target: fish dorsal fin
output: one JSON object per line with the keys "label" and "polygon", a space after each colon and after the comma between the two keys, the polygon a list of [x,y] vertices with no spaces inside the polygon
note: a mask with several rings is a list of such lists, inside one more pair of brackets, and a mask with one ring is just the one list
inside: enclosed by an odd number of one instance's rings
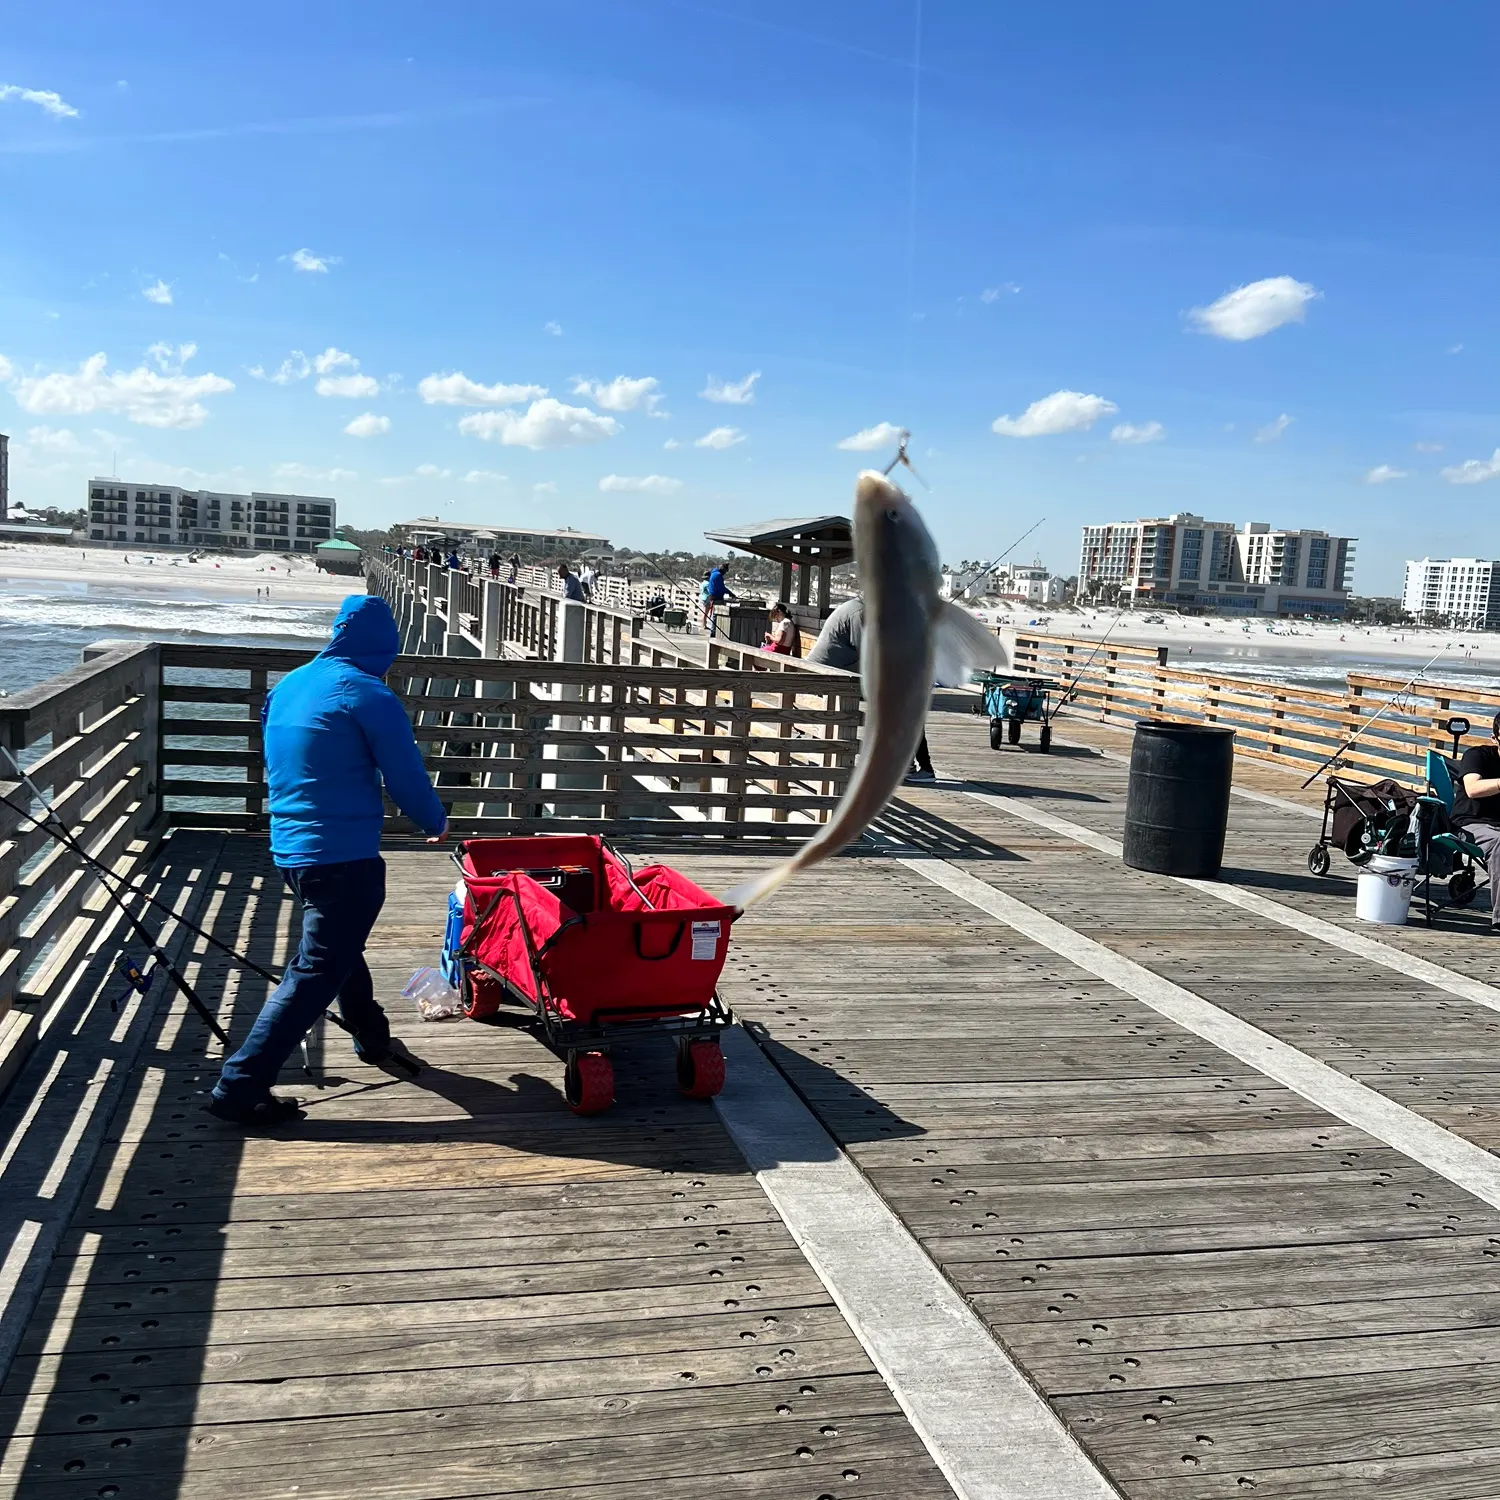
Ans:
{"label": "fish dorsal fin", "polygon": [[1005,671],[1010,665],[1005,645],[979,620],[951,601],[944,601],[940,607],[936,625],[935,681],[940,685],[953,687],[965,685],[975,667],[995,667]]}

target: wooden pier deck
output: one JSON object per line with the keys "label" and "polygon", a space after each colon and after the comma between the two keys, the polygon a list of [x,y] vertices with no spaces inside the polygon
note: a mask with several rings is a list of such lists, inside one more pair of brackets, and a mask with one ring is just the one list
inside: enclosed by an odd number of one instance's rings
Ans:
{"label": "wooden pier deck", "polygon": [[[583,1500],[1122,1495],[1135,1499],[1494,1500],[1500,1483],[1500,1008],[1487,910],[1443,914],[1437,928],[1358,929],[1346,865],[1319,882],[1302,865],[1317,824],[1268,770],[1246,777],[1234,804],[1224,880],[1212,887],[1129,872],[1119,861],[1128,738],[1060,722],[1054,755],[989,750],[982,720],[940,711],[929,723],[940,786],[905,790],[868,846],[812,872],[738,925],[725,996],[812,1114],[1081,1445],[1099,1487],[994,1471],[942,1446],[877,1370],[863,1289],[824,1283],[808,1225],[784,1221],[718,1110],[676,1098],[666,1049],[625,1048],[612,1113],[577,1121],[561,1106],[558,1064],[522,1030],[465,1023],[401,1028],[431,1066],[416,1086],[362,1068],[331,1029],[314,1040],[315,1080],[286,1079],[311,1105],[305,1126],[247,1141],[197,1111],[216,1051],[192,1017],[165,1001],[155,1016],[95,1004],[65,1038],[47,1034],[0,1113],[0,1231],[66,1221],[42,1266],[12,1252],[15,1307],[40,1273],[0,1398],[0,1497],[381,1497],[403,1500],[546,1494]],[[156,870],[163,890],[266,962],[286,955],[292,910],[253,835],[175,833]],[[421,846],[392,849],[391,896],[371,954],[386,997],[435,952],[450,866]],[[198,978],[242,1033],[266,988],[184,943]],[[683,843],[667,856],[706,886],[722,890],[769,855]]]}

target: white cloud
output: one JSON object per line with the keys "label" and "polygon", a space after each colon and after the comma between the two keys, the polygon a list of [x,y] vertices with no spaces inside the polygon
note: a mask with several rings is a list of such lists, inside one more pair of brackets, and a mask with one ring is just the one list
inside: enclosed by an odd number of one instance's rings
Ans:
{"label": "white cloud", "polygon": [[1461,342],[1448,347],[1446,352],[1451,355],[1455,355],[1463,351],[1465,345]]}
{"label": "white cloud", "polygon": [[1388,464],[1380,464],[1367,471],[1363,477],[1366,484],[1381,484],[1409,477],[1409,471],[1405,471]]}
{"label": "white cloud", "polygon": [[0,381],[9,381],[13,373],[13,367],[9,361],[2,355],[0,355]]}
{"label": "white cloud", "polygon": [[1450,483],[1459,484],[1471,484],[1490,480],[1500,475],[1500,448],[1497,448],[1489,459],[1485,460],[1470,459],[1458,465],[1446,467],[1440,470],[1441,476]]}
{"label": "white cloud", "polygon": [[1257,443],[1266,443],[1278,441],[1290,426],[1294,419],[1285,413],[1281,413],[1274,421],[1258,429],[1254,439]]}
{"label": "white cloud", "polygon": [[622,428],[613,417],[603,416],[586,408],[571,406],[549,397],[533,401],[524,414],[508,410],[495,410],[472,413],[462,418],[458,424],[460,432],[509,446],[518,446],[540,451],[588,444],[615,436]]}
{"label": "white cloud", "polygon": [[679,449],[682,445],[678,439],[674,438],[669,438],[663,444],[663,449],[667,451],[673,451]]}
{"label": "white cloud", "polygon": [[659,389],[659,381],[653,377],[632,378],[621,375],[606,383],[575,377],[572,394],[589,398],[602,409],[613,412],[628,412],[643,408],[649,415],[658,415],[657,409],[664,398]]}
{"label": "white cloud", "polygon": [[317,382],[315,388],[317,395],[325,397],[363,399],[379,395],[381,385],[375,378],[364,374],[354,374],[341,376],[323,376]]}
{"label": "white cloud", "polygon": [[543,326],[543,331],[551,336],[559,337],[563,336],[563,330],[560,324],[554,320],[549,320]]}
{"label": "white cloud", "polygon": [[885,420],[841,440],[836,444],[837,448],[844,451],[867,452],[889,447],[898,443],[907,435],[905,430]]}
{"label": "white cloud", "polygon": [[1444,446],[1441,442],[1429,441],[1418,441],[1413,444],[1414,451],[1421,453],[1434,454],[1444,451]]}
{"label": "white cloud", "polygon": [[439,466],[431,463],[425,463],[416,467],[415,474],[424,478],[451,478],[451,470]]}
{"label": "white cloud", "polygon": [[352,419],[343,430],[348,435],[359,438],[368,438],[388,433],[391,426],[390,417],[367,412]]}
{"label": "white cloud", "polygon": [[[16,377],[12,389],[18,404],[32,415],[82,415],[94,412],[116,412],[133,423],[160,428],[193,428],[201,425],[209,415],[204,399],[234,390],[233,382],[216,374],[186,375],[181,367],[196,351],[192,344],[180,345],[174,357],[169,345],[157,344],[147,351],[157,369],[142,365],[131,371],[107,371],[107,355],[101,351],[82,362],[76,372],[55,372],[46,376]],[[8,376],[12,367],[0,360]]]}
{"label": "white cloud", "polygon": [[0,101],[17,100],[37,105],[54,118],[77,118],[80,111],[67,103],[54,91],[30,89],[10,84],[0,84]]}
{"label": "white cloud", "polygon": [[252,377],[280,385],[287,385],[308,378],[312,371],[312,366],[302,350],[293,350],[274,372],[268,373],[259,365],[251,368],[249,372]]}
{"label": "white cloud", "polygon": [[1322,294],[1311,285],[1284,275],[1253,282],[1230,291],[1207,307],[1192,309],[1189,316],[1200,331],[1231,341],[1245,341],[1262,336],[1285,324],[1305,321],[1307,304]]}
{"label": "white cloud", "polygon": [[604,492],[625,492],[664,495],[673,493],[682,488],[683,482],[677,479],[655,474],[637,477],[609,474],[599,480],[599,489]]}
{"label": "white cloud", "polygon": [[1113,442],[1132,444],[1145,444],[1163,440],[1166,436],[1166,430],[1159,421],[1149,421],[1143,424],[1121,423],[1113,427],[1110,433],[1110,438]]}
{"label": "white cloud", "polygon": [[985,288],[980,294],[980,301],[986,305],[991,304],[998,300],[1002,295],[1019,293],[1021,289],[1018,283],[1006,282],[998,286]]}
{"label": "white cloud", "polygon": [[339,349],[335,346],[330,346],[321,353],[315,356],[312,362],[314,370],[320,375],[332,373],[342,369],[355,370],[360,369],[360,361],[350,353]]}
{"label": "white cloud", "polygon": [[324,483],[336,483],[357,480],[358,472],[337,467],[331,468],[320,468],[306,465],[299,462],[288,462],[277,465],[273,471],[274,477],[284,479],[296,479]]}
{"label": "white cloud", "polygon": [[755,403],[754,386],[761,376],[761,372],[756,370],[737,382],[721,381],[712,375],[708,377],[705,389],[699,393],[702,399],[721,404],[745,405]]}
{"label": "white cloud", "polygon": [[84,447],[71,430],[64,428],[51,428],[44,426],[36,426],[27,430],[25,442],[29,448],[55,454],[76,454],[84,451]]}
{"label": "white cloud", "polygon": [[547,396],[547,387],[531,384],[504,384],[484,385],[470,379],[461,372],[427,375],[418,384],[419,393],[424,403],[465,406],[512,406]]}
{"label": "white cloud", "polygon": [[1018,417],[1003,415],[992,422],[992,430],[998,434],[1013,437],[1033,437],[1089,429],[1102,417],[1114,414],[1118,409],[1116,404],[1100,396],[1061,389],[1034,402]]}
{"label": "white cloud", "polygon": [[548,481],[538,482],[533,485],[533,491],[537,493],[556,494],[559,492],[559,487],[556,481]]}
{"label": "white cloud", "polygon": [[485,470],[475,469],[467,472],[463,477],[465,483],[475,483],[490,482],[497,483],[508,483],[508,476],[502,473]]}
{"label": "white cloud", "polygon": [[695,447],[721,451],[726,450],[746,441],[748,436],[740,429],[730,426],[718,426],[693,442]]}
{"label": "white cloud", "polygon": [[173,294],[171,286],[162,279],[157,279],[154,284],[142,288],[142,296],[147,300],[157,305],[170,306],[173,302]]}
{"label": "white cloud", "polygon": [[304,246],[280,258],[290,262],[296,270],[301,272],[326,274],[331,267],[340,263],[341,257],[326,255],[317,255]]}

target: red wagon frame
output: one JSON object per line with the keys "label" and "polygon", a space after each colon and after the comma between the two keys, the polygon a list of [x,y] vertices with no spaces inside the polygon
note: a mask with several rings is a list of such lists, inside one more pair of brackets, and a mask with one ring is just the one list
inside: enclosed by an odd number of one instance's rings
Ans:
{"label": "red wagon frame", "polygon": [[[720,1034],[732,1018],[716,987],[727,952],[729,926],[738,914],[666,866],[643,867],[639,877],[675,902],[702,902],[658,907],[642,889],[629,859],[597,835],[540,835],[465,841],[452,855],[466,885],[463,935],[455,954],[465,1014],[476,1020],[498,1014],[505,1003],[523,1008],[538,1039],[565,1062],[564,1097],[577,1114],[597,1113],[613,1102],[613,1069],[608,1052],[621,1030],[660,1032],[675,1039],[678,1090],[689,1097],[708,1098],[718,1094],[725,1080]],[[536,863],[536,854],[577,854],[586,849],[598,862],[599,884],[591,911],[577,912],[553,898],[562,919],[540,942],[523,900],[549,889],[527,872],[551,867]],[[682,980],[684,965],[678,954],[684,937],[693,925],[720,924],[714,957],[700,970],[690,957],[693,999],[684,1004],[667,992],[656,1004],[641,1002],[642,979]],[[521,940],[530,992],[516,982],[517,955],[512,944],[508,973],[476,951],[507,909]],[[563,941],[570,950],[572,995],[559,998],[548,970]],[[611,861],[642,906],[622,911],[612,904],[609,883]],[[651,953],[643,947],[643,929],[672,925],[676,928],[664,952]],[[580,966],[593,958],[606,965],[597,983],[580,979]],[[612,1003],[611,974],[617,988],[635,991],[629,1003]],[[479,872],[475,854],[500,857],[498,867]],[[621,932],[628,927],[634,952],[621,951]],[[709,993],[698,1001],[705,980]],[[661,972],[646,966],[666,964]]]}

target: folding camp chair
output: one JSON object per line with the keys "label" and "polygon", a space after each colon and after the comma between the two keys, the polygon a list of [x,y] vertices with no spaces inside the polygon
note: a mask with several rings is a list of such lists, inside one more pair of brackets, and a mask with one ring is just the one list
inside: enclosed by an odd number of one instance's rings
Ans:
{"label": "folding camp chair", "polygon": [[1449,902],[1456,907],[1467,907],[1473,900],[1482,879],[1487,878],[1488,863],[1484,850],[1450,820],[1459,774],[1459,764],[1438,751],[1429,748],[1426,758],[1427,793],[1418,804],[1418,840],[1419,874],[1424,893],[1426,920],[1429,926],[1433,920],[1431,879],[1447,877]]}

